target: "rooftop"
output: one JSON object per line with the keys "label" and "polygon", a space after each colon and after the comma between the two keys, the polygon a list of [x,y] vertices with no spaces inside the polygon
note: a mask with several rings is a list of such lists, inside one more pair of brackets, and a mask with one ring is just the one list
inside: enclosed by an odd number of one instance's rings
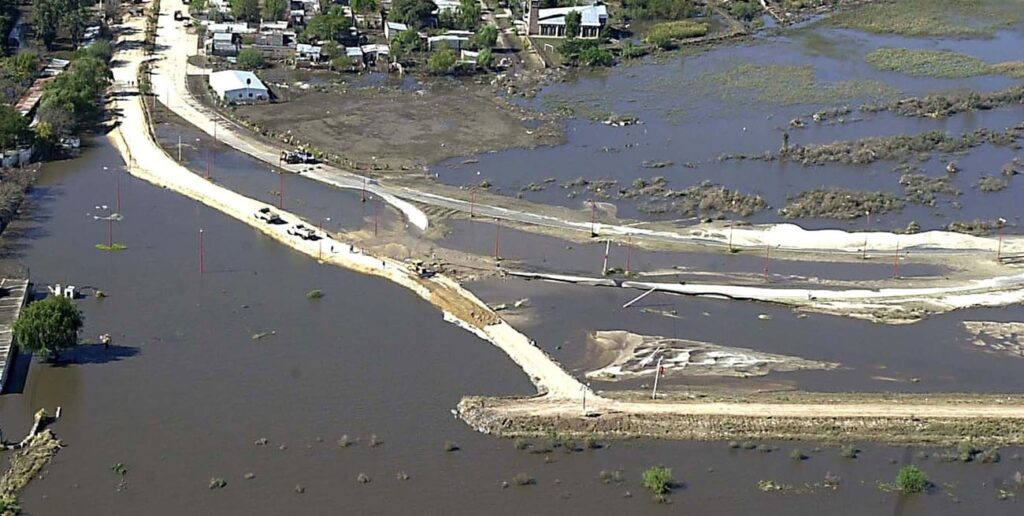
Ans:
{"label": "rooftop", "polygon": [[581,25],[586,26],[596,26],[601,24],[601,18],[607,19],[607,9],[605,5],[595,4],[597,5],[567,7],[543,9],[538,9],[538,17],[539,21],[551,24],[564,24],[564,18],[569,12],[576,11],[580,13],[581,17]]}
{"label": "rooftop", "polygon": [[209,84],[216,90],[220,92],[249,88],[266,90],[267,89],[257,76],[252,72],[236,70],[226,70],[209,74]]}

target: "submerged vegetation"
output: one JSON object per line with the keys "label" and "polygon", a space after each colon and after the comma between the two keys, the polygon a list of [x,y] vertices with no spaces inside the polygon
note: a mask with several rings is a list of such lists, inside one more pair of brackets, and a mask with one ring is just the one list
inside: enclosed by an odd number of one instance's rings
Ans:
{"label": "submerged vegetation", "polygon": [[860,111],[868,113],[888,111],[904,116],[942,118],[965,112],[994,109],[1003,106],[1024,104],[1024,86],[1014,86],[1009,88],[993,92],[957,92],[933,94],[917,97],[906,98],[879,104],[866,104],[861,106]]}
{"label": "submerged vegetation", "polygon": [[1024,78],[1024,61],[1018,61],[995,64],[989,64],[976,57],[946,50],[927,50],[884,47],[873,51],[864,56],[867,62],[879,69],[898,72],[917,77],[962,78],[984,75],[1004,74],[1015,78]]}
{"label": "submerged vegetation", "polygon": [[801,218],[828,218],[849,220],[864,216],[869,212],[873,214],[880,214],[901,210],[904,202],[891,193],[885,192],[856,191],[838,188],[823,188],[803,192],[790,200],[789,204],[778,211],[786,219]]}
{"label": "submerged vegetation", "polygon": [[899,162],[904,162],[913,159],[928,160],[933,152],[948,153],[961,153],[984,144],[1016,147],[1016,141],[1024,136],[1024,123],[1001,132],[983,128],[956,136],[937,130],[911,135],[899,135],[883,137],[869,137],[856,140],[788,147],[781,152],[782,158],[808,165],[822,165],[827,163],[868,164],[883,160]]}
{"label": "submerged vegetation", "polygon": [[709,29],[706,23],[687,20],[657,23],[650,29],[646,38],[647,42],[660,48],[666,49],[674,46],[676,41],[703,36],[707,35]]}
{"label": "submerged vegetation", "polygon": [[878,100],[894,98],[899,91],[881,82],[872,80],[856,80],[833,82],[821,82],[816,76],[814,67],[807,65],[762,64],[750,62],[742,62],[722,71],[705,73],[696,78],[695,88],[703,90],[701,93],[732,101],[747,103],[752,99],[759,102],[781,105],[804,104],[832,104],[839,100],[856,98]]}
{"label": "submerged vegetation", "polygon": [[1012,25],[1024,18],[1024,10],[1016,0],[902,0],[898,2],[881,2],[837,14],[829,20],[830,25],[880,34],[893,34],[918,37],[938,36],[955,37],[992,37],[998,29]]}

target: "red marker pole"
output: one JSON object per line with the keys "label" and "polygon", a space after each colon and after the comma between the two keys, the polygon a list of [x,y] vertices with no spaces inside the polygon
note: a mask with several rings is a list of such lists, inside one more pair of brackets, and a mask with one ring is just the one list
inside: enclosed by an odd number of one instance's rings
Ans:
{"label": "red marker pole", "polygon": [[205,260],[204,237],[204,230],[200,228],[199,233],[199,271],[201,275],[205,273]]}
{"label": "red marker pole", "polygon": [[494,256],[496,260],[500,259],[500,231],[501,223],[500,219],[496,219],[496,235],[494,251]]}
{"label": "red marker pole", "polygon": [[768,282],[769,261],[770,257],[770,246],[766,245],[765,248],[765,256],[763,270],[764,282]]}
{"label": "red marker pole", "polygon": [[470,218],[474,218],[475,197],[475,190],[471,190],[470,211]]}
{"label": "red marker pole", "polygon": [[631,269],[630,264],[631,266],[631,236],[627,237],[626,259],[625,270],[626,274],[629,274]]}
{"label": "red marker pole", "polygon": [[592,237],[597,237],[596,226],[596,203],[591,199],[592,213],[592,227],[591,229]]}
{"label": "red marker pole", "polygon": [[1003,242],[1003,227],[1004,226],[1000,225],[998,233],[998,237],[997,258],[997,262],[1001,262],[1001,250]]}
{"label": "red marker pole", "polygon": [[366,180],[365,176],[362,180],[361,203],[362,202],[366,203]]}
{"label": "red marker pole", "polygon": [[893,277],[894,279],[898,278],[898,268],[899,262],[898,264],[899,256],[899,243],[897,240],[896,246],[893,265]]}

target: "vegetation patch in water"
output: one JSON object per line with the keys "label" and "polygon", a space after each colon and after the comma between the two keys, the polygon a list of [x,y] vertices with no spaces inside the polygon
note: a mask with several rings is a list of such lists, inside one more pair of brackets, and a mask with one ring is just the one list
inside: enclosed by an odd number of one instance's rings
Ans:
{"label": "vegetation patch in water", "polygon": [[1024,86],[1015,86],[994,92],[976,92],[972,91],[931,94],[921,97],[913,97],[901,99],[880,104],[865,104],[860,107],[861,112],[870,113],[884,111],[890,111],[903,116],[925,117],[938,118],[951,116],[959,113],[993,109],[998,107],[1024,104]]}
{"label": "vegetation patch in water", "polygon": [[778,211],[786,219],[801,218],[824,218],[849,220],[864,216],[868,213],[877,214],[898,211],[903,208],[903,201],[891,193],[885,192],[856,191],[838,188],[808,190],[791,199],[788,205]]}
{"label": "vegetation patch in water", "polygon": [[934,36],[957,37],[992,37],[998,29],[1014,25],[1024,17],[1024,10],[1017,0],[902,0],[898,2],[877,3],[837,14],[830,19],[829,23],[834,26],[874,33],[921,37]]}
{"label": "vegetation patch in water", "polygon": [[930,158],[931,153],[936,152],[947,154],[964,152],[984,144],[1014,148],[1018,145],[1016,141],[1024,136],[1024,123],[1001,132],[984,128],[954,136],[938,130],[912,135],[899,135],[884,137],[870,137],[857,140],[789,147],[781,152],[782,158],[808,165],[820,165],[828,163],[868,164],[883,160],[905,162],[915,158],[924,162]]}
{"label": "vegetation patch in water", "polygon": [[659,23],[652,26],[646,38],[647,42],[662,48],[669,48],[673,45],[675,41],[692,38],[705,36],[708,32],[708,25],[705,23],[688,20]]}
{"label": "vegetation patch in water", "polygon": [[917,77],[962,78],[984,75],[1004,74],[1014,77],[1024,77],[1024,62],[1019,61],[1002,63],[992,65],[972,56],[946,50],[925,50],[885,47],[868,53],[865,57],[866,61],[878,69],[897,72]]}
{"label": "vegetation patch in water", "polygon": [[806,104],[833,104],[842,100],[860,98],[881,100],[896,97],[899,92],[890,86],[875,80],[857,80],[834,82],[824,82],[816,79],[814,67],[807,65],[786,65],[743,62],[723,71],[705,73],[697,77],[695,87],[703,93],[719,97],[725,100],[748,103],[752,100],[762,103],[781,105]]}

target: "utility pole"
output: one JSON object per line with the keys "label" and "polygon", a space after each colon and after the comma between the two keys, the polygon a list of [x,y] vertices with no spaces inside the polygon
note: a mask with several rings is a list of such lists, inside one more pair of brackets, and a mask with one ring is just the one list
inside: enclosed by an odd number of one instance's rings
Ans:
{"label": "utility pole", "polygon": [[871,211],[866,211],[867,219],[867,231],[865,232],[864,243],[862,250],[862,260],[866,260],[866,255],[868,235],[870,231],[871,225]]}
{"label": "utility pole", "polygon": [[733,238],[734,222],[730,221],[729,231],[728,244],[728,250],[731,254],[732,253],[734,252],[733,245]]}
{"label": "utility pole", "polygon": [[652,393],[652,400],[656,399],[657,393],[658,380],[661,375],[663,370],[662,367],[662,361],[663,357],[659,357],[657,364],[655,375],[654,383]]}
{"label": "utility pole", "polygon": [[182,147],[182,139],[180,134],[179,133],[178,139],[177,150],[177,154],[178,162],[181,163],[182,159],[181,153]]}
{"label": "utility pole", "polygon": [[587,386],[585,385],[581,385],[582,397],[582,413],[585,417],[587,414],[586,402]]}
{"label": "utility pole", "polygon": [[602,275],[607,275],[608,271],[608,259],[610,248],[610,240],[606,240],[606,248],[604,254],[602,270]]}
{"label": "utility pole", "polygon": [[898,278],[899,254],[899,243],[897,239],[894,258],[893,265],[893,278],[896,279]]}
{"label": "utility pole", "polygon": [[1001,263],[1001,250],[1003,242],[1003,236],[1004,228],[1006,220],[1002,218],[997,219],[999,223],[998,234],[997,259],[997,263]]}
{"label": "utility pole", "polygon": [[374,236],[376,237],[378,234],[379,217],[378,212],[379,214],[378,206],[379,208],[379,202],[374,202]]}
{"label": "utility pole", "polygon": [[204,237],[204,230],[199,228],[199,267],[200,275],[203,275],[205,271],[205,260]]}
{"label": "utility pole", "polygon": [[494,249],[494,256],[495,260],[500,260],[500,235],[501,221],[499,218],[495,218],[496,224],[495,244]]}
{"label": "utility pole", "polygon": [[594,200],[590,200],[592,210],[591,231],[592,237],[597,237],[596,226],[596,204]]}
{"label": "utility pole", "polygon": [[470,211],[470,218],[474,218],[475,197],[475,193],[476,193],[475,189],[471,190]]}
{"label": "utility pole", "polygon": [[763,270],[764,281],[767,282],[769,281],[768,276],[769,267],[770,251],[770,246],[766,244],[765,249],[765,256]]}
{"label": "utility pole", "polygon": [[631,270],[631,236],[627,236],[626,253],[625,272],[628,276]]}
{"label": "utility pole", "polygon": [[279,209],[283,209],[284,187],[284,182],[283,178],[284,176],[283,171],[279,173]]}
{"label": "utility pole", "polygon": [[365,203],[367,199],[366,198],[366,180],[365,176],[362,180],[362,181],[361,202]]}

